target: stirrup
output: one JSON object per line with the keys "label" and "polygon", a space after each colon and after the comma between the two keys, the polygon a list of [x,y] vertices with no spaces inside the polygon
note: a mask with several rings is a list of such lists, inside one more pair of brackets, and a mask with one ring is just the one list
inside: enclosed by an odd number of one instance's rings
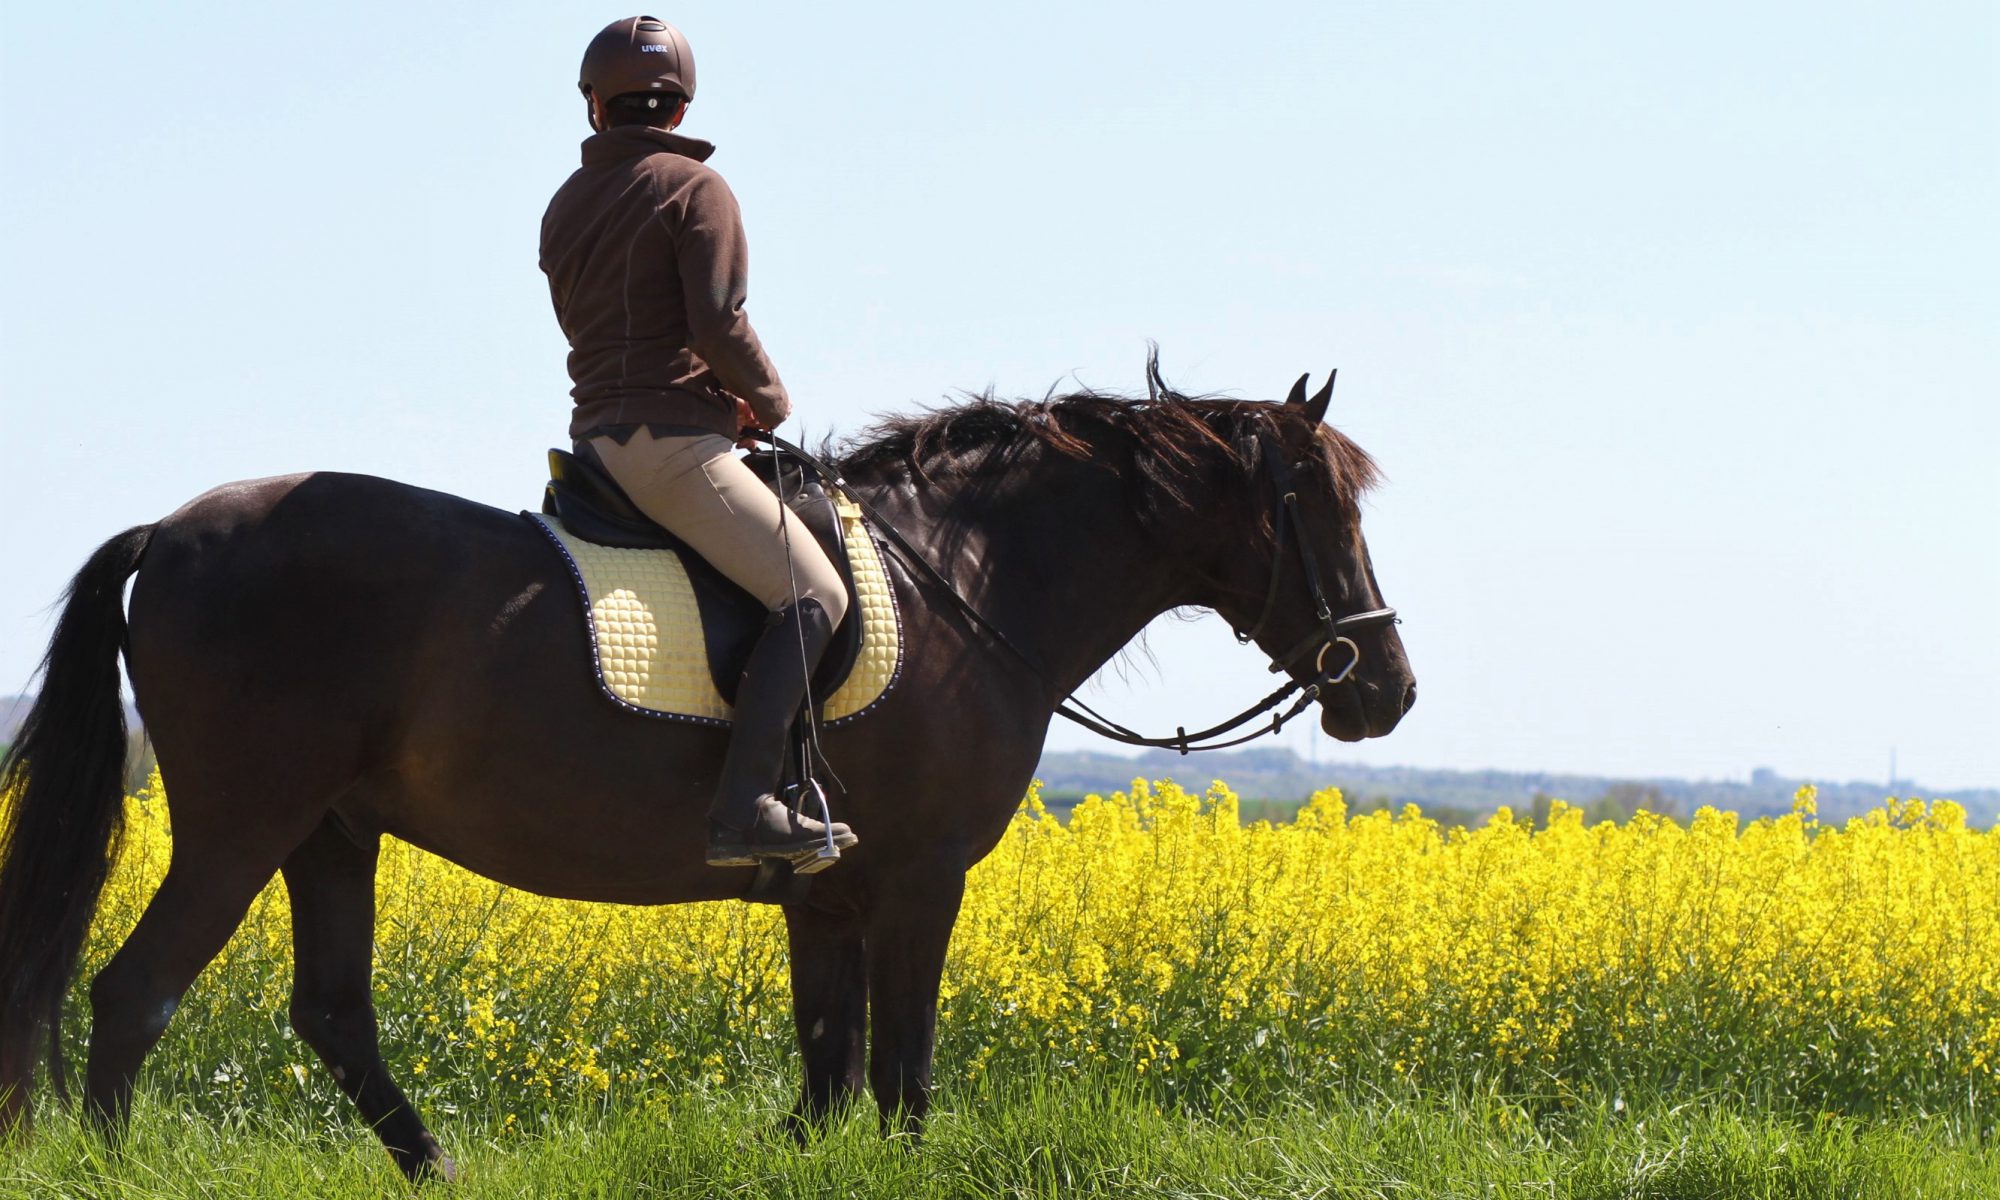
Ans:
{"label": "stirrup", "polygon": [[820,821],[825,832],[813,848],[792,858],[794,873],[802,876],[816,874],[835,864],[841,857],[843,849],[850,848],[859,842],[851,830],[832,819],[828,800],[824,788],[808,775],[807,781],[798,786],[799,797],[790,806],[796,814],[804,801],[804,789],[809,786],[818,803]]}
{"label": "stirrup", "polygon": [[837,863],[843,854],[838,845],[822,840],[810,850],[797,854],[790,859],[794,874],[808,876],[821,872]]}
{"label": "stirrup", "polygon": [[741,835],[729,830],[732,841],[711,840],[705,860],[707,865],[721,867],[756,866],[768,861],[788,861],[796,874],[807,875],[822,871],[839,860],[844,848],[850,848],[859,841],[851,832],[812,836],[810,843],[793,842],[764,847],[748,841],[737,840]]}
{"label": "stirrup", "polygon": [[[848,828],[833,821],[823,788],[814,783],[783,789],[788,802],[773,793],[761,798],[779,802],[797,830],[807,835],[760,845],[753,835],[755,826],[740,831],[711,821],[706,862],[716,867],[755,866],[768,861],[790,861],[796,874],[814,874],[837,862],[843,850],[858,844],[858,839]],[[808,833],[797,825],[800,820],[813,820],[800,811],[806,785],[819,803],[821,832]]]}

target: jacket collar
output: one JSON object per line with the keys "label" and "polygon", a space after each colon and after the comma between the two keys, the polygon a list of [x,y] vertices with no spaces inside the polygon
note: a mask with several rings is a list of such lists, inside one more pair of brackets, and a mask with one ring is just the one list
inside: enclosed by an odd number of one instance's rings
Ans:
{"label": "jacket collar", "polygon": [[582,143],[582,163],[586,166],[600,165],[625,159],[664,152],[677,154],[701,162],[709,158],[716,149],[712,143],[659,128],[642,126],[619,126],[591,136]]}

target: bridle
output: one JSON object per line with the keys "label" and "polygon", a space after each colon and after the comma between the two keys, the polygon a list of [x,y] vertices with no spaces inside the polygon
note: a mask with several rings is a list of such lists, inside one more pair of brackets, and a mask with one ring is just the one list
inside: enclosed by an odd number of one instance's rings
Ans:
{"label": "bridle", "polygon": [[[1278,600],[1287,542],[1294,545],[1313,604],[1316,627],[1268,665],[1271,673],[1284,673],[1311,655],[1316,676],[1308,680],[1288,679],[1286,685],[1229,719],[1193,733],[1179,726],[1171,737],[1147,737],[1102,716],[1072,694],[1059,702],[1054,712],[1105,738],[1130,745],[1173,749],[1182,754],[1228,748],[1279,732],[1331,688],[1348,682],[1363,659],[1359,646],[1349,635],[1400,622],[1394,609],[1385,607],[1335,618],[1299,506],[1294,470],[1272,439],[1262,441],[1263,456],[1276,496],[1272,572],[1261,614],[1248,630],[1233,630],[1238,643],[1250,644],[1271,620]],[[837,471],[792,443],[760,430],[753,435],[792,455],[861,510],[870,523],[970,621],[999,642],[1046,682],[1048,677],[1038,662],[981,613],[889,521],[850,488]],[[1344,647],[1347,659],[1337,672],[1326,669],[1327,656],[1336,647]],[[1216,741],[1255,721],[1270,712],[1270,722],[1229,740]],[[1296,693],[1298,697],[1281,712],[1275,711]]]}
{"label": "bridle", "polygon": [[[1056,712],[1102,736],[1125,744],[1174,749],[1183,755],[1193,752],[1229,748],[1278,732],[1329,689],[1348,681],[1362,661],[1362,651],[1349,635],[1400,622],[1394,609],[1385,607],[1335,618],[1299,505],[1294,469],[1272,439],[1263,441],[1263,458],[1276,495],[1271,574],[1260,616],[1248,629],[1231,630],[1239,644],[1250,645],[1270,622],[1278,602],[1288,540],[1295,549],[1313,605],[1316,626],[1268,665],[1271,673],[1286,673],[1311,655],[1315,676],[1306,682],[1290,678],[1286,685],[1228,720],[1192,734],[1178,726],[1173,737],[1146,737],[1105,718],[1071,695]],[[1232,733],[1276,708],[1296,691],[1299,697],[1283,712],[1273,714],[1269,725],[1226,741],[1209,741]],[[1327,654],[1337,646],[1347,650],[1346,662],[1336,671],[1327,670]]]}
{"label": "bridle", "polygon": [[[1302,531],[1292,540],[1297,547],[1301,568],[1312,599],[1317,626],[1283,654],[1274,658],[1268,669],[1273,673],[1285,672],[1306,656],[1315,654],[1316,683],[1324,686],[1344,682],[1361,661],[1361,650],[1346,634],[1400,621],[1394,609],[1386,607],[1334,618],[1310,539],[1303,531],[1304,521],[1294,483],[1294,469],[1271,441],[1264,442],[1264,457],[1278,496],[1274,520],[1274,551],[1272,572],[1262,612],[1248,630],[1232,630],[1239,644],[1250,645],[1270,621],[1278,599],[1287,534],[1293,524]],[[1346,647],[1350,661],[1337,673],[1329,674],[1324,667],[1327,653],[1336,645]]]}

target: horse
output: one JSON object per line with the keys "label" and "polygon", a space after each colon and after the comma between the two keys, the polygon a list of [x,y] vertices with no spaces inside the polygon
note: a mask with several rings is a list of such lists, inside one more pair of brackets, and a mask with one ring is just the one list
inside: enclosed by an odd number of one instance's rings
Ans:
{"label": "horse", "polygon": [[[371,993],[374,878],[380,838],[394,836],[514,888],[567,899],[649,905],[743,897],[752,872],[704,865],[704,811],[723,756],[725,730],[641,718],[608,701],[596,685],[582,608],[554,548],[524,515],[372,476],[310,473],[226,484],[102,544],[73,578],[41,668],[43,687],[0,771],[0,795],[13,794],[0,852],[0,1124],[24,1125],[45,1033],[50,1082],[67,1096],[59,1023],[123,817],[120,653],[164,783],[174,836],[169,869],[135,929],[90,984],[91,1030],[83,1090],[86,1116],[113,1135],[128,1117],[136,1076],[182,996],[275,874],[290,892],[296,966],[288,1016],[409,1178],[450,1177],[455,1168],[383,1063]],[[896,539],[885,559],[905,630],[902,677],[867,716],[824,734],[835,809],[861,842],[784,909],[802,1083],[789,1125],[819,1128],[871,1086],[884,1131],[918,1133],[930,1105],[939,981],[968,870],[998,844],[1028,785],[1058,706],[1160,613],[1213,609],[1316,701],[1323,732],[1348,742],[1388,734],[1415,700],[1414,679],[1360,534],[1360,499],[1377,477],[1371,457],[1324,421],[1329,387],[1306,401],[1303,378],[1285,403],[1183,396],[1166,387],[1152,362],[1145,398],[1087,392],[1011,403],[986,396],[881,422],[839,447],[836,470]]]}

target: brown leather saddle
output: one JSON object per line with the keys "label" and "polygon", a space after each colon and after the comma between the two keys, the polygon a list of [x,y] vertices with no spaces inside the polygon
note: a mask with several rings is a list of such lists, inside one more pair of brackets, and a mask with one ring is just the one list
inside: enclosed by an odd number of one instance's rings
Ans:
{"label": "brown leather saddle", "polygon": [[[761,602],[729,580],[676,537],[643,514],[602,467],[586,458],[554,447],[549,452],[550,478],[545,488],[541,511],[557,520],[568,533],[581,540],[618,548],[671,550],[679,555],[696,597],[710,671],[717,692],[733,705],[746,657],[770,619]],[[835,504],[816,476],[797,462],[756,454],[748,463],[777,492],[821,545],[840,574],[849,596],[849,612],[861,610]],[[848,676],[862,646],[862,620],[843,620],[810,683],[813,704],[822,704]]]}

